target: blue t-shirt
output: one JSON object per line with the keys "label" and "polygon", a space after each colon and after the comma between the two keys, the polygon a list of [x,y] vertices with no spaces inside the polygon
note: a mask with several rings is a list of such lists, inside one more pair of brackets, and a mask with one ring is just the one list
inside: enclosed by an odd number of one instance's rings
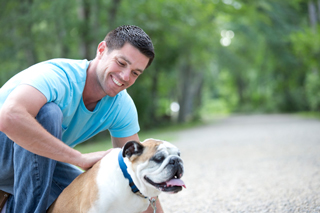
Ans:
{"label": "blue t-shirt", "polygon": [[48,61],[42,62],[32,66],[11,78],[4,86],[0,88],[0,109],[10,92],[19,85],[26,84],[33,86],[45,95],[47,102],[54,102],[59,106],[63,113],[62,134],[62,141],[72,147],[86,140],[100,132],[108,129],[113,137],[127,137],[135,134],[140,130],[138,120],[137,111],[133,101],[125,89],[114,97],[107,96],[101,99],[97,104],[94,111],[89,111],[85,106],[83,100],[82,95],[86,80],[87,70],[90,62],[86,60],[54,59]]}

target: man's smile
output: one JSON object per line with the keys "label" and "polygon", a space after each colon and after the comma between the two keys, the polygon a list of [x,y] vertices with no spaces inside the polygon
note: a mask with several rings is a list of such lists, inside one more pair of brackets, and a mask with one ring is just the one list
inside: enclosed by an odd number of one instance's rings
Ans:
{"label": "man's smile", "polygon": [[124,85],[122,84],[116,80],[112,75],[111,78],[116,85],[120,86]]}

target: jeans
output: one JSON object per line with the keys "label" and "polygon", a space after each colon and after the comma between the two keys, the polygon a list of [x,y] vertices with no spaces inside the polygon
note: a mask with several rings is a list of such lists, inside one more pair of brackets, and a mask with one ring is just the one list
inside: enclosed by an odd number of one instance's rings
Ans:
{"label": "jeans", "polygon": [[[8,138],[3,132],[0,132],[0,189],[11,194],[7,202],[6,213],[44,213],[59,195],[65,187],[66,187],[83,171],[72,165],[60,162],[34,154],[21,147]],[[62,113],[59,107],[53,103],[48,103],[42,107],[36,117],[37,121],[49,132],[57,138],[61,140],[62,128]]]}

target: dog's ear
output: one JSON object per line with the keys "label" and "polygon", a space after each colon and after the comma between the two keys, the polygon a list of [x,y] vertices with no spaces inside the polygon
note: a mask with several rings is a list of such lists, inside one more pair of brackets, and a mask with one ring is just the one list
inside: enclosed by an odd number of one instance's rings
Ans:
{"label": "dog's ear", "polygon": [[142,154],[144,149],[144,147],[140,142],[134,141],[130,141],[126,143],[123,148],[123,157],[126,157],[132,161],[135,160],[130,158],[136,156],[138,156]]}

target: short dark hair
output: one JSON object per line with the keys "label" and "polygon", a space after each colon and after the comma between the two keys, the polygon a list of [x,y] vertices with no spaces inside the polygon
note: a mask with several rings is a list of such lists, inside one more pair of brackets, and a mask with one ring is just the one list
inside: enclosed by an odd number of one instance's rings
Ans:
{"label": "short dark hair", "polygon": [[116,49],[121,49],[124,45],[127,42],[134,46],[135,47],[143,54],[149,58],[149,62],[146,67],[146,68],[150,66],[155,56],[154,49],[152,42],[149,36],[140,28],[136,26],[132,25],[124,25],[115,29],[108,33],[104,40],[106,43],[108,48],[108,52]]}

